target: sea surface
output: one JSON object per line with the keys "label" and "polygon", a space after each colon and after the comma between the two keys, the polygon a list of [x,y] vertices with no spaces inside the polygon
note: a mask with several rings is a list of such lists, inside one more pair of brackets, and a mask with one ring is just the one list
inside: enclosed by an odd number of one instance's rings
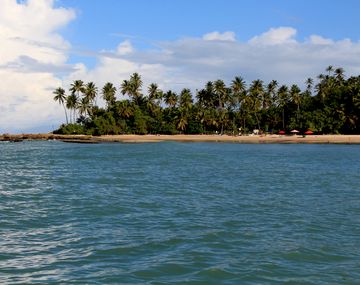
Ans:
{"label": "sea surface", "polygon": [[189,143],[170,142],[133,144],[100,144],[92,145],[34,141],[17,143],[0,143],[0,284],[317,284],[360,284],[360,145],[316,145]]}

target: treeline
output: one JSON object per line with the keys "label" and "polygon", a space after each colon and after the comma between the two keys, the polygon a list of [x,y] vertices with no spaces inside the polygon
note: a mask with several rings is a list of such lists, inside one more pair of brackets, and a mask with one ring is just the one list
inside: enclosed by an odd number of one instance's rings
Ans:
{"label": "treeline", "polygon": [[[280,130],[288,131],[294,129],[304,131],[309,129],[317,133],[326,134],[360,134],[360,76],[345,79],[343,69],[329,66],[324,74],[319,74],[316,85],[312,78],[306,79],[306,89],[302,90],[295,84],[290,86],[284,85],[279,86],[278,82],[274,80],[266,84],[261,80],[253,80],[249,86],[241,77],[235,77],[228,86],[221,80],[207,82],[203,89],[199,90],[194,94],[189,89],[185,88],[178,94],[170,90],[166,91],[160,90],[158,85],[154,83],[147,87],[146,94],[142,91],[143,83],[139,74],[134,73],[128,80],[124,80],[118,88],[113,84],[108,82],[99,90],[92,81],[86,84],[81,80],[77,80],[72,83],[67,96],[65,89],[59,87],[54,92],[54,100],[60,103],[64,108],[66,123],[53,133],[68,134],[86,134],[97,135],[130,133],[139,134],[178,134],[225,133],[229,134],[248,133],[254,129],[258,129],[263,132],[276,132]],[[105,106],[100,108],[97,104],[97,99],[100,95],[105,102]],[[120,100],[120,93],[125,96]]]}

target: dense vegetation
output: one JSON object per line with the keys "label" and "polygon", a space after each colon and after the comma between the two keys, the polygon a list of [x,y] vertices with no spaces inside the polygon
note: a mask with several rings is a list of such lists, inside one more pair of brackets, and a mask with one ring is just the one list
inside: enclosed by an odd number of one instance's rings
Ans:
{"label": "dense vegetation", "polygon": [[[241,77],[235,77],[228,87],[222,79],[206,83],[203,89],[196,91],[195,98],[189,89],[184,89],[178,94],[170,90],[162,92],[154,82],[147,89],[147,94],[142,93],[142,79],[137,73],[132,74],[129,80],[124,80],[118,89],[111,83],[106,83],[100,91],[92,81],[86,84],[81,80],[77,80],[72,83],[69,96],[61,86],[54,91],[54,99],[64,107],[66,122],[54,133],[71,134],[90,134],[95,135],[133,133],[138,134],[177,134],[226,133],[230,134],[247,133],[257,128],[263,132],[276,132],[280,130],[288,131],[295,128],[301,131],[310,130],[320,133],[360,134],[360,76],[345,79],[343,69],[330,66],[326,69],[326,74],[319,75],[317,85],[312,78],[306,79],[306,90],[301,90],[297,85],[285,86],[278,86],[278,82],[274,80],[266,84],[261,80],[254,80],[248,87]],[[107,105],[100,108],[97,103],[97,96],[101,96]],[[122,99],[117,98],[117,91],[126,96]]]}

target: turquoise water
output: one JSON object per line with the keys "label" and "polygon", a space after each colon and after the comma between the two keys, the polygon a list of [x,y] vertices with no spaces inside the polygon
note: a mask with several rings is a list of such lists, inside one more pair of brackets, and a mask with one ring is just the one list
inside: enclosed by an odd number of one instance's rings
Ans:
{"label": "turquoise water", "polygon": [[34,141],[36,142],[0,143],[0,284],[318,284],[360,284],[360,145],[259,145],[207,143],[183,143],[109,144],[85,145]]}

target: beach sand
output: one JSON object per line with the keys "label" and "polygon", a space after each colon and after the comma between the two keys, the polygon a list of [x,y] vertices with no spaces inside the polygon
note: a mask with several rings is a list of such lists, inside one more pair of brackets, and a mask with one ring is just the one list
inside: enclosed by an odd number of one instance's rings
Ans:
{"label": "beach sand", "polygon": [[294,143],[308,143],[313,144],[317,143],[324,144],[360,144],[360,135],[310,135],[306,136],[298,135],[259,135],[239,136],[217,135],[115,135],[97,136],[75,135],[34,134],[19,134],[15,135],[0,135],[0,141],[12,141],[35,140],[59,140],[69,142],[88,143],[111,142],[134,143],[156,142],[167,141],[192,142],[217,142],[240,143],[285,143],[289,144]]}

